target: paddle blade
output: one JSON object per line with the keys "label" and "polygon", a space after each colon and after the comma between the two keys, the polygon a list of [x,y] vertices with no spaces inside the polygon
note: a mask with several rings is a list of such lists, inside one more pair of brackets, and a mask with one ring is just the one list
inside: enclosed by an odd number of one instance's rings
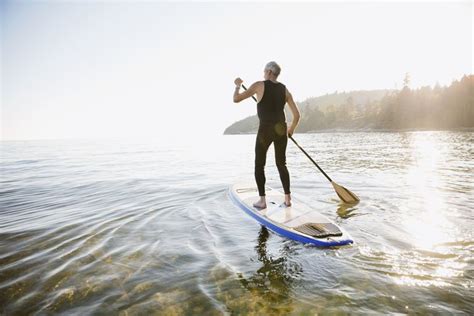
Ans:
{"label": "paddle blade", "polygon": [[339,185],[333,181],[331,181],[332,184],[337,194],[342,201],[346,203],[356,203],[360,201],[360,199],[353,193],[344,187]]}

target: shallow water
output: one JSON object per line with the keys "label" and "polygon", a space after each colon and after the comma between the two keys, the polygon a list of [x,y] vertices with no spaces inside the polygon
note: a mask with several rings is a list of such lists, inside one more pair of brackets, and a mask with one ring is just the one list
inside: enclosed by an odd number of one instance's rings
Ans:
{"label": "shallow water", "polygon": [[[253,153],[254,135],[220,136],[203,143],[181,142],[174,144],[116,141],[37,141],[1,143],[0,232],[0,314],[51,313],[78,314],[106,313],[135,314],[306,314],[339,312],[356,314],[401,312],[427,314],[474,313],[473,279],[474,136],[474,132],[429,132],[375,133],[327,133],[294,135],[299,142],[334,180],[358,194],[362,201],[352,208],[340,204],[330,184],[292,143],[288,146],[288,161],[294,197],[316,207],[347,230],[355,241],[354,245],[336,249],[323,249],[298,243],[269,232],[231,203],[227,195],[228,186],[238,181],[253,180]],[[267,179],[269,186],[281,189],[271,149],[267,162]]]}

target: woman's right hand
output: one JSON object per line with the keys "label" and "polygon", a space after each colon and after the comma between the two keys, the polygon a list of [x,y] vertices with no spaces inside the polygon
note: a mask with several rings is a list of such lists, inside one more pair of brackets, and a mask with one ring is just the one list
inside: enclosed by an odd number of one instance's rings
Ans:
{"label": "woman's right hand", "polygon": [[237,87],[240,87],[243,82],[243,81],[242,79],[238,77],[238,78],[235,79],[234,82]]}

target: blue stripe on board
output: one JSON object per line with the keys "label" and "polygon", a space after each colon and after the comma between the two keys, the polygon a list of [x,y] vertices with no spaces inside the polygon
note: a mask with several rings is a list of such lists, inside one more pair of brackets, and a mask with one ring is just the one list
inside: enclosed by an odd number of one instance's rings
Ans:
{"label": "blue stripe on board", "polygon": [[238,205],[241,209],[254,218],[261,224],[270,229],[276,233],[280,235],[291,239],[297,241],[304,243],[309,243],[318,246],[330,247],[335,246],[341,246],[353,243],[352,239],[347,239],[339,241],[323,241],[319,239],[312,238],[303,236],[294,232],[282,228],[265,219],[264,217],[258,215],[250,209],[235,196],[232,187],[229,190],[229,195],[232,201]]}

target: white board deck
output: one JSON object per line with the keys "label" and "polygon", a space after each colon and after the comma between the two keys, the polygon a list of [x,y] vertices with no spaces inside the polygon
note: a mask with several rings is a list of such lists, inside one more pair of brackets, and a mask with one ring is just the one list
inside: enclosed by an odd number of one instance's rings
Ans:
{"label": "white board deck", "polygon": [[[339,246],[353,243],[351,237],[340,227],[310,206],[296,199],[292,199],[292,205],[288,208],[284,203],[284,194],[266,186],[266,196],[267,208],[263,209],[255,208],[252,204],[259,200],[257,188],[255,184],[235,184],[229,190],[229,194],[234,203],[263,225],[281,235],[301,242],[314,244],[320,246]],[[342,232],[342,236],[334,236],[319,238],[295,230],[295,228],[306,224],[333,224]]]}

